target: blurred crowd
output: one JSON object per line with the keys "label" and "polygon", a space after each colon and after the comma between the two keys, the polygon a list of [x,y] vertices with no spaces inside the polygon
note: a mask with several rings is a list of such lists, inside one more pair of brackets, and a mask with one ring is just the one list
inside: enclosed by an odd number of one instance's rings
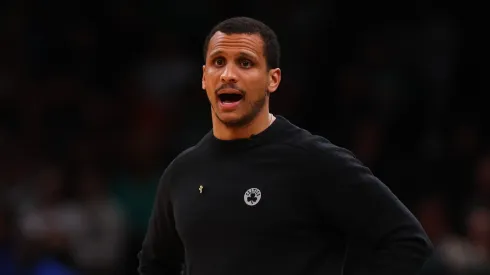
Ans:
{"label": "blurred crowd", "polygon": [[[403,1],[396,4],[385,1],[365,3],[353,10],[349,1],[302,1],[300,6],[286,3],[277,7],[271,2],[248,1],[247,6],[213,1],[214,6],[202,1],[106,1],[99,3],[55,0],[45,1],[17,0],[0,3],[0,190],[0,275],[61,275],[136,274],[137,254],[144,236],[158,180],[166,166],[179,152],[198,141],[210,128],[210,112],[206,97],[200,86],[203,40],[213,25],[228,16],[247,15],[261,19],[275,29],[282,45],[283,82],[278,92],[272,96],[272,112],[353,151],[418,217],[436,247],[436,252],[423,271],[424,275],[490,274],[490,155],[488,149],[488,114],[483,99],[482,52],[474,22],[464,20],[458,8],[445,7],[438,9],[422,6],[414,9]],[[354,268],[369,259],[356,259],[355,251],[349,260]]]}

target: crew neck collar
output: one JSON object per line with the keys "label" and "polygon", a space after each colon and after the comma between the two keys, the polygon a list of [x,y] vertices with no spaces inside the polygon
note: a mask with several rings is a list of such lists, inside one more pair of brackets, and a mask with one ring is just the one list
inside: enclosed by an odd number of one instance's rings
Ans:
{"label": "crew neck collar", "polygon": [[249,148],[254,146],[261,145],[272,142],[281,136],[282,130],[287,122],[285,118],[281,116],[276,116],[276,119],[272,122],[270,126],[258,134],[252,135],[248,138],[243,138],[227,140],[218,139],[211,130],[208,134],[210,143],[213,147],[231,150],[237,150],[245,148]]}

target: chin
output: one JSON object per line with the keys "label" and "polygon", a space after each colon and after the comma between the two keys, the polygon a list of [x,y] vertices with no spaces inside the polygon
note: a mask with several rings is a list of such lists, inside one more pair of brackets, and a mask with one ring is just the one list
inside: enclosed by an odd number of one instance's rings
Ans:
{"label": "chin", "polygon": [[254,116],[240,114],[235,112],[231,112],[227,113],[223,113],[217,114],[217,116],[218,120],[226,126],[232,128],[236,128],[245,126],[249,124],[254,118]]}
{"label": "chin", "polygon": [[246,124],[244,116],[236,113],[234,112],[231,112],[227,113],[222,113],[217,115],[218,120],[224,124],[225,125],[231,127],[237,127],[242,126],[245,124]]}

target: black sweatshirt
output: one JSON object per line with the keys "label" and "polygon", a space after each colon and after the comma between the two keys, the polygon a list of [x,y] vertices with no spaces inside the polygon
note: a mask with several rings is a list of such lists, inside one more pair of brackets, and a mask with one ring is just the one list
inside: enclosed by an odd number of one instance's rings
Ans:
{"label": "black sweatshirt", "polygon": [[186,275],[342,275],[349,240],[360,239],[373,252],[365,256],[370,259],[362,274],[391,275],[416,275],[430,254],[432,245],[418,221],[387,187],[347,150],[334,145],[324,138],[313,135],[279,116],[272,125],[264,131],[247,139],[225,141],[216,139],[210,131],[197,145],[180,154],[167,168],[162,176],[145,240],[139,255],[139,275],[178,275],[184,265]]}

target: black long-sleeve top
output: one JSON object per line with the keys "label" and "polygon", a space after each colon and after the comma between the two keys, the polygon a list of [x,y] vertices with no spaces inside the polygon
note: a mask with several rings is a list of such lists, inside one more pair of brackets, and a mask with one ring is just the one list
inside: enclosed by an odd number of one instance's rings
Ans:
{"label": "black long-sleeve top", "polygon": [[140,275],[178,275],[184,265],[184,275],[268,275],[272,274],[289,275],[342,275],[350,239],[359,239],[370,248],[369,265],[363,268],[363,274],[390,275],[415,275],[421,268],[431,253],[431,244],[419,222],[397,197],[349,151],[294,125],[279,115],[271,126],[259,134],[247,139],[225,141],[216,139],[210,131],[197,145],[180,154],[165,170],[160,182],[147,234],[138,257],[140,261],[139,270]]}

